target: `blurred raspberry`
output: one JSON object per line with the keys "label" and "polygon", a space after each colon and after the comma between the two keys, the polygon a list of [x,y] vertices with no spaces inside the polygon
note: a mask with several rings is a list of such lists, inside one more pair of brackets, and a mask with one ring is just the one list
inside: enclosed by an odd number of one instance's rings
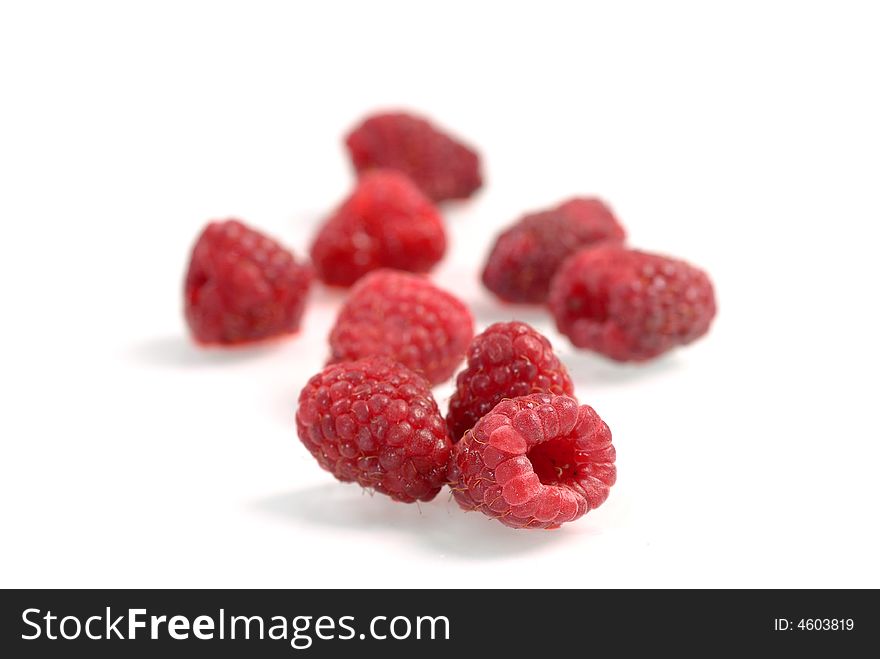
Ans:
{"label": "blurred raspberry", "polygon": [[433,205],[404,174],[390,170],[374,170],[359,179],[353,192],[323,225],[312,245],[311,256],[319,277],[328,285],[349,286],[366,273],[381,268],[392,268],[416,272],[428,272],[442,257],[446,248],[446,238],[441,216]]}
{"label": "blurred raspberry", "polygon": [[591,407],[579,404],[573,398],[548,394],[534,394],[503,401],[477,423],[454,448],[449,470],[449,477],[454,496],[463,509],[479,511],[513,528],[554,528],[580,517],[603,503],[616,479],[615,456],[610,430]]}
{"label": "blurred raspberry", "polygon": [[395,500],[408,503],[433,499],[445,483],[451,444],[444,421],[424,379],[398,363],[384,357],[370,357],[360,360],[331,365],[311,378],[300,394],[296,422],[299,438],[323,468],[345,482],[358,482],[361,486],[386,494]]}
{"label": "blurred raspberry", "polygon": [[493,324],[475,338],[468,349],[466,368],[456,377],[456,388],[450,400],[447,421],[453,440],[457,441],[501,400],[540,392],[573,395],[574,387],[567,370],[556,356],[548,339],[525,323],[513,321]]}
{"label": "blurred raspberry", "polygon": [[423,118],[403,113],[386,113],[370,116],[348,135],[346,142],[356,172],[361,173],[377,167],[395,169],[407,174],[426,195],[435,201],[470,197],[482,184],[479,159],[474,151],[433,126]]}
{"label": "blurred raspberry", "polygon": [[435,286],[426,277],[392,270],[379,270],[368,274],[358,281],[340,312],[329,339],[333,362],[352,360],[372,355],[385,355],[422,374],[434,385],[449,379],[462,359],[474,334],[473,319],[468,308],[453,295]]}
{"label": "blurred raspberry", "polygon": [[615,246],[606,246],[585,250],[574,255],[562,265],[552,282],[549,303],[559,331],[567,335],[575,346],[593,350],[619,361],[646,361],[677,346],[689,343],[706,334],[717,310],[711,281],[703,271],[680,260]]}
{"label": "blurred raspberry", "polygon": [[292,254],[275,241],[235,220],[209,223],[194,246],[185,280],[185,316],[194,339],[202,344],[239,344],[258,341],[298,330],[313,275],[310,266],[296,262]]}
{"label": "blurred raspberry", "polygon": [[541,304],[546,301],[551,279],[558,268],[567,257],[582,248],[607,242],[622,243],[625,238],[625,232],[610,209],[600,200],[593,198],[575,198],[549,210],[526,215],[499,235],[490,253],[482,275],[483,284],[501,299],[508,302]]}

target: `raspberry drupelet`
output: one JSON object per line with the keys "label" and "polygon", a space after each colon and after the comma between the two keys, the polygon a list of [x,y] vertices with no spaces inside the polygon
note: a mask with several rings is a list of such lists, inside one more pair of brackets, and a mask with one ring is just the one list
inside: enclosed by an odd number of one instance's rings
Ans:
{"label": "raspberry drupelet", "polygon": [[449,379],[463,358],[474,333],[474,322],[470,311],[458,298],[434,285],[424,276],[391,270],[379,270],[366,275],[356,283],[340,312],[329,337],[331,362],[348,361],[372,355],[385,355],[424,375],[430,383],[437,384]]}
{"label": "raspberry drupelet", "polygon": [[315,238],[310,250],[312,261],[320,279],[330,285],[348,287],[367,272],[382,268],[390,268],[420,273],[428,272],[444,255],[446,248],[446,235],[441,216],[430,200],[402,173],[391,170],[371,170],[359,179],[352,194],[341,204],[325,222]]}
{"label": "raspberry drupelet", "polygon": [[593,350],[617,361],[646,361],[678,346],[689,344],[707,333],[717,310],[712,283],[705,272],[681,260],[616,246],[603,246],[579,252],[568,259],[557,273],[551,286],[549,304],[558,328],[577,347]]}
{"label": "raspberry drupelet", "polygon": [[445,483],[451,443],[446,426],[426,380],[400,364],[386,357],[377,356],[331,365],[310,379],[300,394],[296,416],[298,437],[321,466],[342,482],[357,482],[362,486],[390,496],[394,500],[407,503],[432,500]]}
{"label": "raspberry drupelet", "polygon": [[248,227],[238,220],[211,222],[203,231],[193,249],[184,284],[184,313],[192,335],[198,343],[232,345],[256,342],[297,331],[313,277],[311,266],[297,262],[291,253],[274,240]]}
{"label": "raspberry drupelet", "polygon": [[450,400],[447,421],[453,440],[457,441],[501,400],[534,393],[574,395],[574,386],[567,370],[555,354],[549,340],[526,323],[514,321],[493,324],[475,338],[468,349],[466,368],[457,375],[455,390]]}
{"label": "raspberry drupelet", "polygon": [[348,134],[346,143],[353,165],[359,174],[377,168],[395,169],[407,174],[427,196],[436,202],[469,197],[482,186],[479,157],[474,150],[440,130],[423,118],[400,112],[379,113],[369,117]]}
{"label": "raspberry drupelet", "polygon": [[615,454],[610,430],[591,407],[579,404],[572,397],[547,394],[534,394],[503,401],[477,423],[454,448],[449,470],[450,483],[456,500],[465,510],[477,510],[513,528],[554,528],[580,517],[603,503],[616,479]]}
{"label": "raspberry drupelet", "polygon": [[496,239],[483,270],[482,279],[485,286],[504,302],[539,304],[546,302],[552,277],[567,257],[582,248],[607,243],[622,243],[625,238],[624,230],[609,207],[597,198],[574,198],[549,210],[528,214],[502,232]]}

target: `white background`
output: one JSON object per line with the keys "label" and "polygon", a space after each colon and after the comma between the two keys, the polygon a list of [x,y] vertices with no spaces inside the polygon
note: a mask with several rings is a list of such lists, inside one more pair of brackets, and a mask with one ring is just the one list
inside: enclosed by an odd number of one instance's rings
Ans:
{"label": "white background", "polygon": [[[3,3],[0,14],[0,217],[2,221],[0,583],[4,586],[212,586],[879,587],[877,244],[880,218],[880,23],[869,2],[506,3],[304,2]],[[457,508],[445,491],[431,504],[405,506],[336,482],[316,465],[296,438],[292,416],[299,388],[324,363],[326,335],[341,296],[316,287],[301,336],[270,348],[225,353],[200,351],[189,343],[181,316],[181,283],[191,243],[208,219],[236,216],[276,236],[302,255],[317,222],[347,193],[353,179],[341,145],[342,134],[368,111],[404,106],[424,112],[476,145],[484,156],[487,185],[476,199],[446,209],[452,246],[435,279],[469,301],[481,326],[518,316],[547,332],[576,378],[577,392],[612,426],[620,476],[605,506],[556,532],[517,532]],[[576,194],[600,194],[614,206],[637,246],[685,257],[711,272],[721,311],[708,338],[646,366],[621,366],[573,350],[539,311],[502,307],[482,290],[476,278],[493,233],[519,216]],[[450,387],[435,391],[444,407]]]}

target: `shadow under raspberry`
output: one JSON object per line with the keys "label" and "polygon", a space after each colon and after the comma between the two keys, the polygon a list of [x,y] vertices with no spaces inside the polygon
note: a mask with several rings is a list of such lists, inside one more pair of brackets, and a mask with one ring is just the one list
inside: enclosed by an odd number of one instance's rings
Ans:
{"label": "shadow under raspberry", "polygon": [[567,368],[577,387],[614,386],[628,386],[635,382],[670,376],[683,369],[684,362],[674,351],[644,363],[619,363],[597,354],[563,345],[561,350],[557,348],[557,353]]}
{"label": "shadow under raspberry", "polygon": [[370,493],[354,485],[334,483],[327,483],[268,497],[254,503],[254,509],[281,519],[302,522],[319,527],[345,528],[371,535],[379,531],[406,534],[426,551],[437,555],[452,554],[479,560],[534,553],[572,541],[589,532],[589,520],[579,521],[576,535],[565,527],[552,531],[531,531],[510,529],[476,512],[464,512],[451,499],[449,489],[444,489],[432,502],[415,504],[397,503],[382,495]]}
{"label": "shadow under raspberry", "polygon": [[184,335],[169,335],[143,341],[132,346],[128,354],[136,361],[151,366],[171,368],[182,368],[208,366],[219,366],[242,362],[250,361],[269,354],[278,348],[279,341],[274,340],[252,345],[237,346],[228,348],[213,346],[198,346]]}

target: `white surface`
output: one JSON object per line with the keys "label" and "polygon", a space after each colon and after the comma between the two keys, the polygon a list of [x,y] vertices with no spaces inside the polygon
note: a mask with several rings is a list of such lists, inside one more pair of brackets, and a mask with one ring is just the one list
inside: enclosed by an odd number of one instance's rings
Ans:
{"label": "white surface", "polygon": [[[841,586],[878,586],[877,247],[880,212],[880,126],[878,17],[867,3],[619,3],[193,3],[21,3],[0,8],[0,216],[3,222],[2,386],[0,508],[0,586]],[[181,317],[181,281],[192,240],[209,218],[238,216],[304,252],[315,221],[337,203],[352,182],[340,136],[367,111],[399,104],[425,112],[478,146],[485,158],[487,185],[478,199],[447,211],[452,248],[435,278],[471,302],[480,325],[516,315],[548,332],[576,376],[578,394],[609,422],[618,451],[619,481],[604,507],[555,533],[516,532],[456,508],[445,493],[428,505],[406,507],[337,483],[314,463],[294,435],[293,412],[298,389],[323,362],[326,335],[340,297],[317,289],[301,337],[269,349],[223,354],[191,348]],[[523,212],[591,192],[610,200],[638,246],[679,255],[707,268],[716,282],[721,312],[709,338],[645,367],[624,367],[573,351],[540,312],[499,307],[475,279],[492,233]],[[436,390],[442,405],[451,389]]]}

